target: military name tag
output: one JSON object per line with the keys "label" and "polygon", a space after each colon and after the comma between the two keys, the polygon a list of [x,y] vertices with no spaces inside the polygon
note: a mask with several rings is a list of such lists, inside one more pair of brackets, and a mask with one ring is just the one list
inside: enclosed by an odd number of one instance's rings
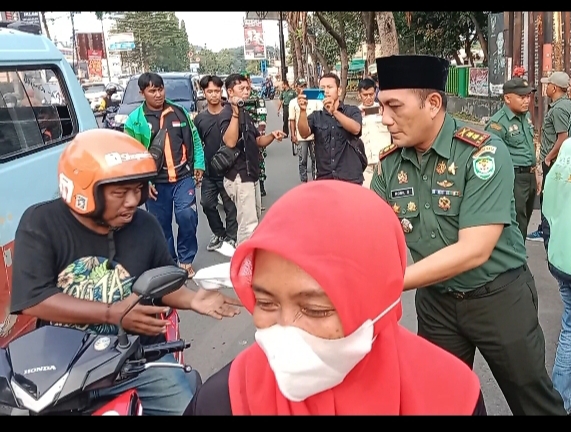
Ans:
{"label": "military name tag", "polygon": [[413,186],[408,188],[403,188],[399,189],[391,190],[391,196],[394,200],[396,198],[409,197],[414,196],[414,190]]}

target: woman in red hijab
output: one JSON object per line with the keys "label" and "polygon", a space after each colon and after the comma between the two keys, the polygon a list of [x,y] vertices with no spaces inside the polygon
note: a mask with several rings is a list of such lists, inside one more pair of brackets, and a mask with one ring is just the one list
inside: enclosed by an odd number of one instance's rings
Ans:
{"label": "woman in red hijab", "polygon": [[187,415],[486,415],[477,376],[457,358],[402,327],[398,322],[402,315],[401,296],[407,259],[405,241],[401,226],[392,209],[371,191],[349,183],[332,180],[324,180],[299,186],[287,193],[272,206],[250,239],[237,248],[231,262],[231,280],[240,299],[253,318],[256,329],[256,342],[237,356],[231,363],[207,380],[188,407]]}

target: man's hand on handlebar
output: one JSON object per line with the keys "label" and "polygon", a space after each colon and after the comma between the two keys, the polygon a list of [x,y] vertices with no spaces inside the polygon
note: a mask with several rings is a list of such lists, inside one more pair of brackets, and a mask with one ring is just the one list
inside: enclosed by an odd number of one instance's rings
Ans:
{"label": "man's hand on handlebar", "polygon": [[[166,332],[169,321],[167,320],[158,319],[157,316],[168,311],[169,307],[149,306],[137,304],[123,319],[122,325],[125,330],[130,333],[141,334],[151,336],[155,336]],[[112,304],[110,308],[110,320],[112,324],[118,325],[122,315],[139,297],[135,294],[131,294],[129,297],[119,302]]]}

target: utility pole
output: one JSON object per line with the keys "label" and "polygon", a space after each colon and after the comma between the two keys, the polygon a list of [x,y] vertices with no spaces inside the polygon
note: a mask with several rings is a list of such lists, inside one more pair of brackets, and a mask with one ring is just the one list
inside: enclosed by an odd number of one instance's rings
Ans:
{"label": "utility pole", "polygon": [[562,35],[563,31],[562,24],[562,12],[558,11],[553,13],[553,64],[554,70],[559,71],[565,71],[563,59],[563,44]]}
{"label": "utility pole", "polygon": [[282,82],[287,82],[287,68],[286,61],[285,44],[283,26],[283,22],[284,18],[283,16],[283,12],[279,11],[279,32],[280,54],[281,72]]}
{"label": "utility pole", "polygon": [[109,62],[109,56],[108,51],[106,45],[105,33],[103,21],[103,16],[100,21],[101,23],[102,40],[103,48],[103,53],[105,56],[107,68],[107,73],[109,81],[111,81],[111,74]]}
{"label": "utility pole", "polygon": [[79,74],[79,59],[77,62],[77,68],[76,65],[76,60],[77,56],[76,49],[76,36],[74,22],[74,12],[70,12],[70,16],[72,28],[72,69],[73,69],[76,76],[80,75]]}

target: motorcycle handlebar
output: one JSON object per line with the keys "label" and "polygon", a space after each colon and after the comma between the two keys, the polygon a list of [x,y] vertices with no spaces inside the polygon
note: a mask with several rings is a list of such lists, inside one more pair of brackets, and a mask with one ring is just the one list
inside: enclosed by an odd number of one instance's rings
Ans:
{"label": "motorcycle handlebar", "polygon": [[181,352],[190,347],[192,344],[183,340],[176,340],[178,341],[160,343],[151,345],[143,346],[143,356],[146,358],[152,357],[160,358],[169,353]]}

